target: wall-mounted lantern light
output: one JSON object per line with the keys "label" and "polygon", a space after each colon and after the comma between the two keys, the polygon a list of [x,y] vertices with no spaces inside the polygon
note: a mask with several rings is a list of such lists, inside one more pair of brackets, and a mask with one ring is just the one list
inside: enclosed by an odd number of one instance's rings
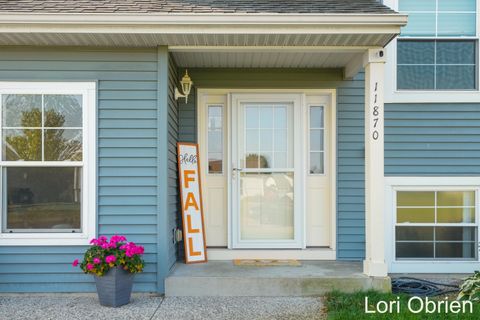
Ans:
{"label": "wall-mounted lantern light", "polygon": [[178,100],[178,98],[183,97],[185,98],[185,103],[188,103],[188,97],[193,83],[191,79],[188,74],[188,73],[187,69],[186,72],[181,81],[180,82],[183,93],[183,94],[179,91],[177,87],[175,89],[175,100]]}

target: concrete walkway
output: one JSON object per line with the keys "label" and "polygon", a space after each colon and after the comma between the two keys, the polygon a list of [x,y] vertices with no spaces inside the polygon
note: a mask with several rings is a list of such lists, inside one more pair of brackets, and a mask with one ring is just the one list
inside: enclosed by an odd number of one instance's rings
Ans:
{"label": "concrete walkway", "polygon": [[32,319],[51,320],[87,319],[103,320],[126,320],[130,319],[141,320],[168,320],[201,319],[215,320],[226,319],[253,320],[260,319],[264,320],[277,319],[324,319],[321,298],[289,297],[164,297],[146,294],[133,294],[131,304],[118,308],[109,308],[100,306],[95,294],[5,294],[0,296],[0,319],[17,320],[28,320]]}

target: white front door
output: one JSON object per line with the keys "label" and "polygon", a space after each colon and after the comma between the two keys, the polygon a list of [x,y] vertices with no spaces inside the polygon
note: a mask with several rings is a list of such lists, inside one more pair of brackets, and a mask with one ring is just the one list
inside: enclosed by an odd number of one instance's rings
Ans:
{"label": "white front door", "polygon": [[209,259],[262,258],[335,259],[336,230],[335,205],[336,176],[335,147],[335,91],[331,90],[251,90],[200,89],[198,95],[198,139],[202,169],[202,182],[205,218],[206,242],[209,249]]}
{"label": "white front door", "polygon": [[303,248],[303,209],[302,191],[303,181],[302,158],[297,156],[303,151],[302,131],[303,124],[301,95],[295,94],[232,94],[232,169],[231,178],[232,188],[232,248]]}

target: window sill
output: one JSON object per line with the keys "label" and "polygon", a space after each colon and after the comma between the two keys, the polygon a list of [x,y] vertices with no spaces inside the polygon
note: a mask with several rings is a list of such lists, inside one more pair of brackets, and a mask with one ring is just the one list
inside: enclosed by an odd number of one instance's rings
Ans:
{"label": "window sill", "polygon": [[456,91],[452,90],[436,91],[399,91],[389,92],[386,90],[384,103],[476,103],[480,102],[480,91],[476,90],[472,90]]}
{"label": "window sill", "polygon": [[0,234],[0,246],[82,246],[89,245],[90,238],[94,238],[94,235],[84,234],[86,233],[73,234],[57,233],[59,234],[47,233],[43,234],[25,233],[10,233],[6,234]]}

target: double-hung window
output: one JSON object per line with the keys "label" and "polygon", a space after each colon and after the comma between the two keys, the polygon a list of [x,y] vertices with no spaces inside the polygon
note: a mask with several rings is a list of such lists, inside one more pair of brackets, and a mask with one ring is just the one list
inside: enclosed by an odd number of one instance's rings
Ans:
{"label": "double-hung window", "polygon": [[1,198],[0,245],[38,245],[53,244],[58,245],[87,244],[89,238],[95,236],[95,187],[95,116],[95,83],[85,82],[67,82],[63,83],[41,82],[0,82],[0,160],[0,192]]}
{"label": "double-hung window", "polygon": [[478,66],[477,57],[476,4],[477,0],[398,0],[398,10],[402,13],[408,13],[408,24],[402,30],[397,42],[396,63],[396,90],[401,91],[415,90],[420,91],[472,91],[478,88],[477,72]]}
{"label": "double-hung window", "polygon": [[432,260],[477,260],[477,233],[478,229],[476,201],[476,190],[472,189],[463,190],[442,188],[435,190],[396,190],[395,229],[395,259],[400,260],[404,259],[409,260],[415,259]]}

